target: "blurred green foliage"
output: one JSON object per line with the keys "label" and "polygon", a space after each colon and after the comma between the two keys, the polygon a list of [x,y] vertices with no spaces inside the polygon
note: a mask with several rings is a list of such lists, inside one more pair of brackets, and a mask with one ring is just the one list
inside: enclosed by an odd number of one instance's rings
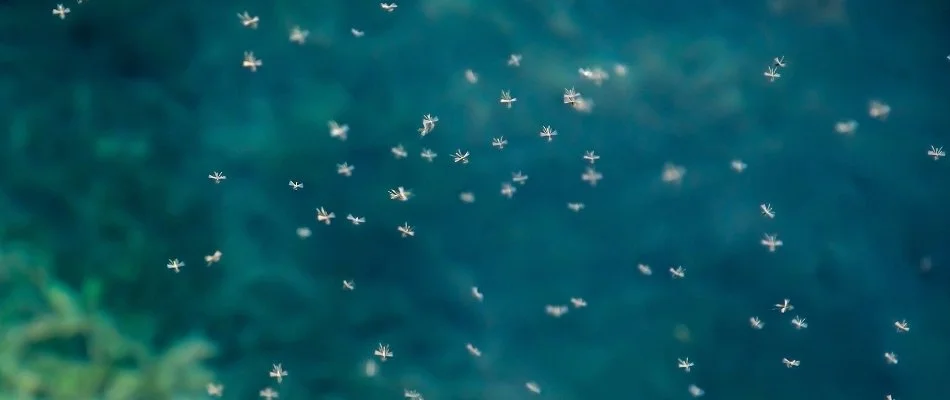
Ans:
{"label": "blurred green foliage", "polygon": [[205,385],[212,381],[212,374],[200,364],[215,354],[215,347],[210,343],[198,337],[188,338],[160,351],[153,351],[143,336],[126,334],[99,306],[102,289],[101,283],[93,280],[87,282],[80,293],[76,293],[50,274],[42,258],[37,258],[27,251],[7,249],[0,251],[0,269],[4,294],[0,299],[0,392],[21,399],[73,400],[78,399],[126,400],[131,399],[171,399],[179,393],[200,393]]}

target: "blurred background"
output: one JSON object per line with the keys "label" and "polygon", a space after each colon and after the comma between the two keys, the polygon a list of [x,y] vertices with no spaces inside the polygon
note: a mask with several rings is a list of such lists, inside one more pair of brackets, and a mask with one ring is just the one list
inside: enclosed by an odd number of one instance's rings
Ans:
{"label": "blurred background", "polygon": [[[284,399],[393,399],[409,388],[430,399],[689,399],[691,383],[712,399],[943,399],[950,365],[950,160],[927,157],[929,146],[950,146],[950,3],[933,0],[854,2],[835,0],[696,1],[408,0],[389,13],[372,1],[250,0],[224,3],[91,0],[69,4],[65,20],[50,13],[56,3],[10,0],[0,2],[0,120],[0,399],[151,400],[208,398],[206,384],[223,384],[225,399],[251,399],[269,385]],[[594,187],[581,180],[584,150],[596,150],[603,179]],[[510,200],[498,192],[517,170],[530,177]],[[574,296],[589,304],[554,319],[544,306],[569,304]],[[581,93],[586,107],[565,106],[560,95],[571,86]],[[422,139],[417,132],[425,113],[440,118],[435,131]],[[773,254],[759,244],[764,233],[777,233],[784,244]],[[774,83],[762,74],[781,55],[788,64]],[[409,202],[390,201],[385,192],[400,185],[413,191]],[[350,126],[346,142],[329,136],[330,120]],[[679,183],[660,179],[667,163],[686,171]],[[578,68],[600,69],[610,77],[599,83],[581,77]],[[391,345],[394,359],[371,361],[378,343]],[[266,372],[277,362],[290,373],[279,386]],[[256,73],[240,65],[247,50],[263,61]],[[317,206],[338,216],[329,227],[314,220]],[[303,45],[288,40],[295,25],[309,33]],[[260,17],[256,30],[242,25],[238,12]],[[467,166],[450,161],[457,148],[471,152]],[[560,133],[550,144],[537,135],[548,124]],[[873,100],[892,110],[874,119],[868,112]],[[790,298],[796,310],[781,315],[772,305]],[[510,110],[498,103],[503,89],[518,99]],[[789,322],[794,315],[806,317],[810,328],[796,331]],[[676,359],[687,357],[696,364],[688,374],[676,368]],[[402,239],[395,228],[408,221],[416,236]],[[491,138],[503,136],[510,142],[503,152],[491,147]],[[343,161],[356,167],[351,178],[335,173]],[[686,278],[671,280],[668,267],[684,266]],[[410,156],[397,161],[389,149],[402,144]],[[425,147],[439,154],[432,164],[417,156]],[[854,133],[835,132],[841,121],[855,121]],[[203,258],[218,249],[222,260],[207,267]],[[343,220],[348,213],[367,218],[360,227]],[[777,217],[762,217],[761,203],[771,203]],[[165,267],[176,258],[186,263],[179,274]],[[893,322],[906,319],[912,329],[900,335]],[[206,177],[214,170],[228,177],[218,185]],[[739,174],[729,166],[737,158],[749,166]],[[517,68],[506,63],[511,53],[524,56]],[[800,368],[787,369],[781,358],[801,360]],[[886,364],[884,352],[896,352],[899,364]],[[749,327],[751,316],[760,316],[764,330]],[[653,275],[640,274],[639,263],[652,265]],[[466,342],[480,348],[481,358],[467,352]],[[585,203],[580,213],[568,209],[567,202]],[[485,295],[481,303],[470,294],[473,285]],[[298,192],[287,187],[289,179],[305,184]],[[525,382],[536,382],[540,396],[527,391]],[[473,193],[475,202],[459,201],[462,192]]]}

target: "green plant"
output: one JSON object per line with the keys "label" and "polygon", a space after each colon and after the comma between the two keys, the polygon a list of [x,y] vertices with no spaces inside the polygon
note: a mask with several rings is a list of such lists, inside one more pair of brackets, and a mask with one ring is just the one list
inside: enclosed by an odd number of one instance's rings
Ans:
{"label": "green plant", "polygon": [[0,297],[0,391],[19,399],[73,400],[78,399],[126,400],[131,399],[170,399],[178,393],[197,393],[212,380],[212,374],[200,364],[216,352],[212,344],[200,338],[188,338],[158,353],[151,351],[147,340],[125,335],[97,305],[101,286],[98,282],[91,282],[83,287],[83,295],[79,295],[49,275],[40,260],[26,256],[25,252],[0,252],[0,271],[4,276],[7,296]]}

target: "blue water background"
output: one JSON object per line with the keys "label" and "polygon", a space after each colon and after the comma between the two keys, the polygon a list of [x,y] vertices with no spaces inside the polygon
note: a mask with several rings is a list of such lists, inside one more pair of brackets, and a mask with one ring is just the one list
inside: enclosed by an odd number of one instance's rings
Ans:
{"label": "blue water background", "polygon": [[[3,244],[22,243],[51,257],[53,274],[76,288],[93,278],[106,282],[105,307],[125,332],[149,331],[142,339],[157,349],[196,334],[217,344],[220,353],[208,364],[226,386],[226,398],[249,399],[267,385],[280,389],[282,399],[393,399],[409,387],[432,399],[531,399],[523,383],[535,380],[546,399],[687,399],[689,383],[704,388],[708,399],[884,399],[945,400],[945,381],[950,371],[950,161],[927,158],[929,146],[950,146],[950,3],[935,1],[641,1],[411,0],[387,14],[373,1],[142,2],[87,0],[62,21],[49,15],[53,3],[12,1],[2,3],[3,127],[0,205]],[[579,78],[577,68],[621,64],[628,70],[598,86]],[[597,150],[604,179],[594,188],[581,181],[584,150]],[[572,86],[595,103],[591,114],[576,113],[561,103],[561,92]],[[811,327],[797,332],[771,305],[788,297]],[[390,344],[395,355],[370,379],[363,370],[378,342]],[[570,297],[583,297],[590,305],[557,319],[543,313],[546,304],[566,304]],[[499,194],[500,185],[519,169],[531,177],[510,201]],[[688,170],[681,184],[665,184],[659,177],[667,161]],[[789,60],[779,80],[771,84],[761,75],[773,56]],[[884,122],[867,117],[868,102],[877,98],[894,109]],[[427,112],[441,119],[434,133],[421,139],[415,131]],[[778,233],[785,244],[774,254],[757,244],[764,233]],[[254,51],[264,64],[255,74],[239,66],[244,51]],[[345,143],[327,135],[329,119],[351,126]],[[303,47],[287,40],[288,30],[296,24],[312,32]],[[234,14],[246,10],[262,19],[257,30],[242,28]],[[406,203],[389,201],[386,191],[401,185],[416,195]],[[835,134],[834,123],[849,118],[861,124],[853,136]],[[330,227],[315,223],[314,208],[325,207],[339,217]],[[278,361],[291,373],[278,388],[266,373]],[[452,164],[449,156],[458,148],[472,152],[469,165]],[[334,166],[345,161],[357,166],[351,179],[336,175]],[[414,238],[401,239],[394,228],[407,221],[417,229]],[[551,144],[536,136],[543,124],[561,133]],[[503,89],[519,99],[510,111],[497,103]],[[760,216],[759,203],[771,203],[778,214],[773,221]],[[219,248],[221,263],[205,268],[201,257]],[[164,268],[169,257],[187,261],[179,275]],[[403,143],[411,157],[395,161],[388,149]],[[366,224],[355,228],[341,218],[348,213],[366,216]],[[440,154],[432,165],[416,156],[424,146]],[[489,145],[495,136],[505,136],[511,145],[500,153]],[[671,280],[666,268],[684,265],[687,279]],[[675,367],[677,357],[697,363],[688,375]],[[910,320],[913,331],[898,335],[892,322]],[[520,69],[504,63],[511,52],[524,54]],[[728,168],[735,157],[749,164],[741,175]],[[215,186],[205,176],[223,170],[228,180]],[[766,329],[753,331],[746,320],[757,314]],[[900,354],[898,366],[884,363],[886,350]],[[464,351],[468,341],[482,349],[481,359]],[[463,190],[476,194],[473,205],[457,200]],[[798,369],[784,368],[782,357],[802,360]],[[585,202],[582,213],[569,212],[566,202]],[[637,263],[652,265],[654,276],[638,274]],[[294,234],[303,225],[314,234],[303,241]],[[466,68],[479,74],[476,85],[464,80]],[[296,193],[285,185],[291,178],[306,185]],[[472,285],[484,292],[484,303],[471,298]],[[344,278],[356,281],[354,292],[340,289]],[[351,37],[351,26],[366,31],[364,38]]]}

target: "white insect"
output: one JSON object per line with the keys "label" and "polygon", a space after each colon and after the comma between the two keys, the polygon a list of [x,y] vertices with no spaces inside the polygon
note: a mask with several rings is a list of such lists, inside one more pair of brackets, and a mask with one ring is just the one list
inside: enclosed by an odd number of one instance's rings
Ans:
{"label": "white insect", "polygon": [[206,391],[209,396],[216,397],[220,397],[223,395],[224,385],[220,384],[208,383],[206,386]]}
{"label": "white insect", "polygon": [[578,69],[578,72],[581,77],[587,80],[592,81],[596,85],[600,86],[605,80],[609,79],[609,74],[605,71],[598,67],[593,68],[582,68]]}
{"label": "white insect", "polygon": [[258,68],[262,67],[262,61],[255,57],[254,53],[250,51],[245,51],[244,56],[242,62],[242,67],[249,69],[252,72],[256,72]]}
{"label": "white insect", "polygon": [[255,16],[249,16],[249,12],[245,11],[242,13],[238,13],[237,16],[243,26],[252,29],[257,29],[259,22],[259,17]]}
{"label": "white insect", "polygon": [[391,200],[403,201],[404,202],[409,200],[412,196],[412,191],[408,190],[401,186],[400,186],[395,189],[391,189],[388,191]]}
{"label": "white insect", "polygon": [[524,185],[529,178],[529,176],[525,175],[520,171],[519,171],[512,173],[512,182],[516,183],[520,185]]}
{"label": "white insect", "polygon": [[836,123],[834,128],[837,133],[844,135],[853,135],[856,131],[859,125],[856,121],[852,120],[846,120],[837,122]]}
{"label": "white insect", "polygon": [[637,267],[640,273],[644,275],[648,276],[652,275],[652,270],[649,265],[643,264],[638,264]]}
{"label": "white insect", "polygon": [[288,372],[282,369],[282,364],[278,363],[279,364],[272,364],[272,369],[269,373],[269,377],[274,378],[278,384],[282,383],[284,377],[288,376]]}
{"label": "white insect", "polygon": [[52,10],[52,14],[56,16],[62,20],[64,20],[66,17],[71,11],[69,8],[63,6],[63,4],[57,4],[57,7]]}
{"label": "white insect", "polygon": [[438,117],[434,117],[429,114],[423,115],[422,126],[418,131],[422,137],[423,137],[430,133],[434,130],[439,119]]}
{"label": "white insect", "polygon": [[431,150],[427,148],[424,148],[420,154],[420,158],[421,157],[431,163],[437,156],[437,154]]}
{"label": "white insect", "polygon": [[279,398],[279,393],[271,388],[270,387],[266,387],[266,388],[260,391],[259,392],[259,397],[260,397],[266,400],[271,400]]}
{"label": "white insect", "polygon": [[176,258],[177,259],[170,259],[166,267],[175,271],[176,273],[180,272],[180,268],[185,266],[185,263],[180,261]]}
{"label": "white insect", "polygon": [[364,361],[363,368],[363,373],[368,377],[373,377],[377,375],[379,368],[377,363],[373,359],[369,359]]}
{"label": "white insect", "polygon": [[522,59],[522,55],[520,54],[511,54],[508,59],[507,64],[509,66],[515,67],[519,67]]}
{"label": "white insect", "polygon": [[800,365],[800,361],[786,358],[781,359],[784,365],[788,368],[798,367]]}
{"label": "white insect", "polygon": [[472,344],[471,343],[467,343],[465,347],[468,352],[472,355],[476,357],[481,357],[482,354],[480,350]]}
{"label": "white insect", "polygon": [[594,102],[586,98],[578,97],[574,101],[570,106],[576,111],[584,113],[589,113],[593,110]]}
{"label": "white insect", "polygon": [[302,183],[291,180],[288,184],[291,189],[295,191],[296,191],[304,187],[304,186]]}
{"label": "white insect", "polygon": [[335,121],[328,121],[328,127],[331,138],[336,138],[342,141],[344,141],[348,138],[349,126],[345,124],[341,125]]}
{"label": "white insect", "polygon": [[563,305],[545,305],[545,312],[549,315],[553,317],[558,318],[566,314],[569,310],[567,306]]}
{"label": "white insect", "polygon": [[204,259],[207,265],[208,266],[209,266],[214,263],[220,262],[223,253],[217,250],[212,253],[212,254],[204,256]]}
{"label": "white insect", "polygon": [[341,164],[337,164],[337,172],[338,174],[343,176],[348,177],[352,176],[353,171],[356,167],[349,164],[345,162]]}
{"label": "white insect", "polygon": [[783,242],[777,239],[777,234],[768,235],[770,234],[765,234],[763,239],[760,242],[761,244],[769,249],[769,252],[776,252],[777,248],[782,246]]}
{"label": "white insect", "polygon": [[346,290],[351,291],[355,289],[355,285],[354,281],[350,280],[343,280],[343,289]]}
{"label": "white insect", "polygon": [[363,37],[365,35],[365,31],[361,31],[355,28],[351,28],[351,30],[350,31],[353,36],[357,38]]}
{"label": "white insect", "polygon": [[763,215],[769,218],[774,218],[775,214],[770,204],[767,204],[763,203],[765,204],[760,204],[760,209]]}
{"label": "white insect", "polygon": [[469,164],[469,157],[470,153],[468,151],[462,152],[462,150],[458,149],[453,155],[453,159],[455,163]]}
{"label": "white insect", "polygon": [[567,205],[568,209],[574,212],[579,212],[585,208],[585,207],[584,203],[576,202],[568,202]]}
{"label": "white insect", "polygon": [[510,182],[503,182],[502,185],[500,192],[503,196],[509,198],[510,200],[517,191],[517,188],[513,186]]}
{"label": "white insect", "polygon": [[335,214],[332,212],[328,212],[322,207],[316,209],[316,218],[318,222],[324,222],[327,226],[331,224],[333,218],[335,218]]}
{"label": "white insect", "polygon": [[478,287],[473,286],[471,289],[471,293],[474,298],[480,302],[483,301],[484,295],[479,291]]}
{"label": "white insect", "polygon": [[222,172],[220,172],[214,171],[216,172],[212,172],[212,174],[208,175],[208,178],[212,180],[217,184],[224,180],[228,179],[227,178]]}
{"label": "white insect", "polygon": [[927,155],[933,157],[935,161],[939,160],[942,157],[946,156],[945,151],[944,153],[943,147],[940,147],[930,146],[930,150],[928,150]]}
{"label": "white insect", "polygon": [[889,364],[898,364],[898,360],[897,355],[893,352],[887,352],[883,354],[888,365]]}
{"label": "white insect", "polygon": [[397,159],[407,158],[408,154],[403,146],[404,145],[399,144],[398,145],[390,149],[392,154]]}
{"label": "white insect", "polygon": [[691,369],[694,365],[694,363],[690,362],[688,357],[684,359],[678,359],[677,362],[677,367],[684,370],[687,373],[691,371]]}
{"label": "white insect", "polygon": [[784,55],[779,57],[777,57],[773,58],[773,66],[783,68],[787,66]]}
{"label": "white insect", "polygon": [[492,138],[492,146],[500,150],[504,149],[504,147],[508,144],[507,140],[503,139],[505,138],[503,137]]}
{"label": "white insect", "polygon": [[399,6],[395,3],[380,3],[381,8],[386,11],[388,12],[392,12]]}
{"label": "white insect", "polygon": [[563,99],[563,104],[569,104],[573,105],[577,101],[581,94],[573,88],[564,90]]}
{"label": "white insect", "polygon": [[622,77],[627,75],[628,71],[628,67],[624,64],[616,63],[614,66],[614,74]]}
{"label": "white insect", "polygon": [[750,326],[754,329],[759,330],[763,328],[764,327],[764,323],[757,317],[750,317],[749,320]]}
{"label": "white insect", "polygon": [[517,98],[513,98],[510,93],[510,91],[502,91],[500,102],[502,104],[506,107],[510,109],[517,100]]}
{"label": "white insect", "polygon": [[898,332],[903,333],[909,332],[910,328],[909,325],[906,320],[900,320],[902,321],[898,321],[894,322],[894,326],[895,326]]}
{"label": "white insect", "polygon": [[397,231],[401,233],[401,237],[405,238],[406,237],[414,237],[415,232],[413,227],[409,226],[407,222],[401,226],[397,227]]}
{"label": "white insect", "polygon": [[792,319],[791,324],[798,330],[804,329],[808,327],[808,325],[805,318],[804,318],[797,316]]}
{"label": "white insect", "polygon": [[667,183],[678,183],[682,182],[682,180],[686,173],[686,169],[684,167],[676,165],[672,163],[665,163],[661,176],[662,180]]}
{"label": "white insect", "polygon": [[869,101],[868,113],[871,118],[877,119],[882,121],[886,120],[889,115],[891,111],[891,107],[885,103],[875,100]]}
{"label": "white insect", "polygon": [[535,394],[540,394],[541,390],[540,386],[536,383],[532,381],[530,381],[525,383],[525,385],[526,389]]}
{"label": "white insect", "polygon": [[600,156],[598,155],[593,151],[585,151],[585,153],[583,157],[582,158],[587,161],[591,164],[593,165],[596,161],[600,159]]}
{"label": "white insect", "polygon": [[291,30],[289,37],[289,41],[302,45],[306,42],[306,40],[310,33],[308,30],[304,30],[297,26],[294,26]]}
{"label": "white insect", "polygon": [[592,167],[587,167],[584,172],[581,176],[582,181],[589,183],[592,187],[597,185],[598,181],[603,180],[603,175]]}
{"label": "white insect", "polygon": [[705,394],[704,390],[700,388],[694,384],[690,384],[688,387],[688,392],[694,397],[700,397],[704,395]]}
{"label": "white insect", "polygon": [[588,305],[586,301],[582,298],[576,298],[572,297],[571,299],[570,297],[570,301],[574,307],[575,308],[582,308],[587,306]]}
{"label": "white insect", "polygon": [[540,130],[539,136],[546,139],[549,142],[553,141],[553,138],[558,135],[557,131],[552,129],[550,126],[543,126],[541,132]]}
{"label": "white insect", "polygon": [[784,314],[785,312],[790,311],[794,309],[794,306],[791,304],[789,299],[783,299],[783,302],[775,305],[775,309],[777,309],[782,313]]}
{"label": "white insect", "polygon": [[777,79],[781,77],[781,74],[777,72],[777,67],[768,67],[767,70],[763,75],[768,78],[769,78],[769,82],[773,82]]}
{"label": "white insect", "polygon": [[737,160],[732,160],[730,163],[731,168],[738,173],[742,172],[747,168],[747,164],[740,160],[736,159]]}
{"label": "white insect", "polygon": [[351,214],[346,215],[346,219],[352,223],[354,225],[359,225],[365,222],[365,218],[363,217],[357,217]]}
{"label": "white insect", "polygon": [[392,358],[393,354],[390,349],[389,345],[384,345],[380,343],[376,349],[373,354],[378,357],[379,357],[381,361],[385,362],[388,358]]}
{"label": "white insect", "polygon": [[685,268],[681,266],[677,266],[676,268],[671,267],[669,270],[673,279],[681,279],[685,277]]}
{"label": "white insect", "polygon": [[468,82],[472,84],[476,84],[478,81],[478,75],[471,69],[467,69],[464,73],[465,78]]}

